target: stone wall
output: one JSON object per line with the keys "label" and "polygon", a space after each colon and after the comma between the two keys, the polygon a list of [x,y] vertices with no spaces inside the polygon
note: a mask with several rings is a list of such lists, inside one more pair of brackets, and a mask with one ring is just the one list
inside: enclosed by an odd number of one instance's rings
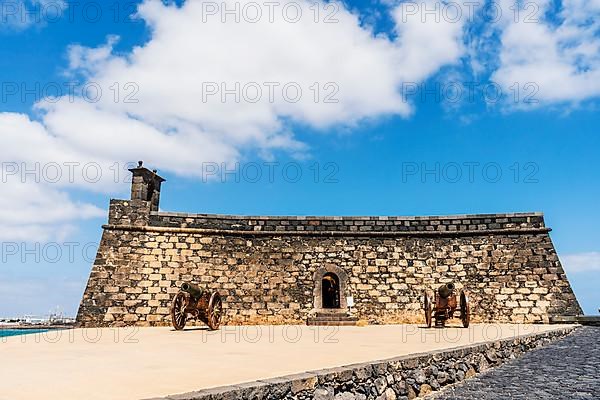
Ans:
{"label": "stone wall", "polygon": [[489,233],[496,230],[516,230],[523,231],[544,229],[543,215],[539,213],[490,214],[470,215],[407,217],[383,216],[349,217],[295,216],[240,216],[197,214],[153,212],[150,218],[152,226],[176,228],[192,228],[213,229],[233,231],[276,232],[338,232],[342,234],[351,232],[367,234],[377,232],[427,232],[431,234],[447,232],[457,232],[467,233],[482,232]]}
{"label": "stone wall", "polygon": [[406,400],[424,396],[447,385],[460,382],[488,369],[510,360],[529,350],[539,347],[561,338],[573,331],[573,327],[535,334],[449,350],[443,350],[417,355],[411,355],[380,361],[358,364],[241,384],[170,396],[161,400],[276,400],[280,399],[297,400]]}
{"label": "stone wall", "polygon": [[78,322],[84,326],[157,325],[170,324],[170,303],[182,282],[191,281],[221,293],[226,314],[225,322],[231,324],[274,323],[306,323],[307,318],[321,310],[317,289],[325,273],[332,272],[342,279],[342,306],[347,296],[353,296],[356,316],[371,323],[422,322],[422,292],[450,281],[469,292],[474,321],[497,322],[547,322],[551,315],[580,314],[581,310],[568,282],[540,213],[468,215],[441,217],[252,217],[152,212],[150,202],[142,200],[112,200],[98,252],[78,314]]}

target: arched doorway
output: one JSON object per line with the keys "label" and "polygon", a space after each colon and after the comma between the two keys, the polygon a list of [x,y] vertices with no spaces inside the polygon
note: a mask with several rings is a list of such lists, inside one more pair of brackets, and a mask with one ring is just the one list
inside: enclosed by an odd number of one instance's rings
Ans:
{"label": "arched doorway", "polygon": [[340,308],[340,281],[337,275],[331,272],[328,272],[323,276],[322,281],[322,299],[323,303],[321,307],[329,309],[336,308]]}
{"label": "arched doorway", "polygon": [[313,275],[314,288],[313,289],[313,307],[316,312],[336,313],[347,308],[347,296],[349,295],[348,286],[348,275],[343,269],[332,264],[328,264],[318,268]]}

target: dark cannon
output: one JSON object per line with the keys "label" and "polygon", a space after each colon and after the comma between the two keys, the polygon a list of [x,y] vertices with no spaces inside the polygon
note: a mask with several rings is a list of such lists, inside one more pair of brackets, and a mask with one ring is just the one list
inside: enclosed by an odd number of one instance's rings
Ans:
{"label": "dark cannon", "polygon": [[180,291],[176,295],[173,301],[171,310],[172,324],[176,330],[182,330],[185,326],[188,319],[194,319],[199,320],[206,324],[211,330],[215,330],[219,328],[221,321],[223,309],[221,297],[218,292],[210,292],[199,287],[191,283],[186,282],[181,285]]}
{"label": "dark cannon", "polygon": [[455,285],[452,283],[448,283],[439,287],[437,291],[434,291],[433,301],[427,290],[424,295],[424,304],[425,316],[427,327],[431,327],[433,318],[435,321],[435,327],[444,327],[447,320],[453,318],[456,311],[460,310],[460,318],[464,327],[468,327],[470,322],[470,310],[467,293],[463,290],[460,291],[460,304],[455,293]]}

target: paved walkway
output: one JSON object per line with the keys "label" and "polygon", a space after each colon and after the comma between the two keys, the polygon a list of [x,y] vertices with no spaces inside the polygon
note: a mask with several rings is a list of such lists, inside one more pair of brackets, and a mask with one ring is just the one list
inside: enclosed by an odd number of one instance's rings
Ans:
{"label": "paved walkway", "polygon": [[471,379],[459,385],[445,389],[438,394],[433,396],[436,400],[445,399],[485,400],[498,399],[600,399],[600,327],[582,327],[564,339],[526,354],[519,358]]}
{"label": "paved walkway", "polygon": [[320,369],[389,358],[409,354],[449,348],[556,329],[555,325],[473,325],[469,328],[423,329],[415,325],[400,325],[353,327],[268,326],[223,327],[220,331],[208,332],[201,328],[191,328],[178,333],[170,328],[106,329],[81,329],[18,337],[0,338],[0,400],[53,399],[115,400],[149,398],[275,377]]}

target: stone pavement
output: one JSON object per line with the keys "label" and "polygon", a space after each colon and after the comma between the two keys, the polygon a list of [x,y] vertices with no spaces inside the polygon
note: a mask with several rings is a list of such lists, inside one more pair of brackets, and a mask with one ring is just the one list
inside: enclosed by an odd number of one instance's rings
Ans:
{"label": "stone pavement", "polygon": [[448,388],[431,397],[437,399],[457,400],[526,399],[600,399],[600,327],[581,327],[566,338],[528,353],[519,358],[473,378],[459,385]]}
{"label": "stone pavement", "polygon": [[224,326],[218,331],[207,332],[203,327],[190,327],[183,331],[175,331],[171,328],[126,328],[78,329],[4,338],[0,338],[0,400],[27,400],[31,399],[58,400],[127,400],[157,397],[284,376],[322,369],[386,359],[418,353],[423,353],[554,331],[566,326],[554,325],[472,324],[468,329],[449,327],[443,330],[422,328],[417,325],[386,325],[359,327],[257,326]]}

